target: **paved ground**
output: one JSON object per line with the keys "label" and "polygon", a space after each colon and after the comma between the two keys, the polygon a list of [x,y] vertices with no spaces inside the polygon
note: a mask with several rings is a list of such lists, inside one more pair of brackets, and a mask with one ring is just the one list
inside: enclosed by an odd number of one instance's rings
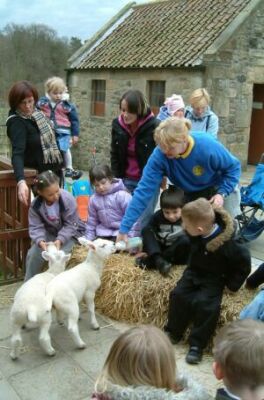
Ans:
{"label": "paved ground", "polygon": [[[107,354],[112,343],[122,330],[126,329],[128,325],[116,323],[99,315],[98,319],[101,327],[100,331],[92,331],[88,324],[86,312],[82,309],[82,319],[79,324],[82,337],[87,342],[87,348],[83,350],[76,350],[65,328],[53,323],[51,330],[52,340],[57,353],[54,357],[50,358],[44,355],[39,347],[37,337],[37,330],[23,332],[24,345],[22,350],[20,359],[14,362],[9,358],[10,346],[9,309],[15,292],[20,283],[0,288],[0,400],[80,400],[89,399],[92,392],[95,379],[102,367]],[[183,344],[175,346],[178,369],[180,371],[186,370],[206,386],[213,395],[218,384],[211,371],[212,356],[205,355],[202,362],[199,366],[188,366],[184,360],[187,349]],[[253,258],[253,263],[255,267],[264,259],[264,235],[250,244]],[[246,184],[250,181],[252,174],[252,168],[242,177],[242,184]]]}

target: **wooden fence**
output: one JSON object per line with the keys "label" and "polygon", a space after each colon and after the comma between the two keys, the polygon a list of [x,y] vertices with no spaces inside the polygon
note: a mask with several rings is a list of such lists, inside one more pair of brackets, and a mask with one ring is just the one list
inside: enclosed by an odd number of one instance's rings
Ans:
{"label": "wooden fence", "polygon": [[[30,239],[28,233],[28,207],[24,206],[18,199],[17,192],[17,185],[10,160],[4,157],[0,157],[0,284],[11,283],[23,278],[24,272],[26,254],[30,245]],[[31,169],[25,169],[25,178],[28,185],[32,185],[35,176],[37,172]],[[28,202],[31,203],[31,197]]]}

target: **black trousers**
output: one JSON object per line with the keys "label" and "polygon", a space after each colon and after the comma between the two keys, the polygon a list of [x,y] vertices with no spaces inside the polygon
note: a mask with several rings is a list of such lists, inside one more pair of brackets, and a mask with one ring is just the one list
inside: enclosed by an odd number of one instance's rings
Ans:
{"label": "black trousers", "polygon": [[145,261],[147,266],[155,268],[155,265],[153,265],[154,256],[158,254],[162,256],[165,260],[175,265],[179,264],[186,264],[189,254],[190,248],[190,244],[187,235],[183,234],[178,237],[171,245],[167,246],[164,245],[157,240],[155,233],[152,229],[147,226],[142,230],[143,246],[143,250],[149,255]]}
{"label": "black trousers", "polygon": [[190,346],[197,346],[201,348],[206,347],[211,336],[214,333],[219,316],[224,286],[222,282],[218,283],[215,281],[197,278],[192,271],[186,270],[183,276],[179,281],[177,285],[170,294],[169,303],[168,322],[166,328],[169,331],[176,337],[181,337],[186,329],[190,322],[193,323],[189,337],[189,342]]}

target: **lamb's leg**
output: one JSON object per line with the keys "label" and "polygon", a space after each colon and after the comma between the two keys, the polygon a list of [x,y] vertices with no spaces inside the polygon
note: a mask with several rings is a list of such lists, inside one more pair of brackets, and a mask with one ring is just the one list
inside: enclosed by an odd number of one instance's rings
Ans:
{"label": "lamb's leg", "polygon": [[64,313],[59,310],[56,310],[56,318],[59,325],[63,325],[64,323]]}
{"label": "lamb's leg", "polygon": [[68,330],[75,344],[79,349],[83,349],[86,347],[86,343],[81,339],[79,332],[78,324],[79,312],[79,307],[77,301],[75,304],[71,303],[71,307],[68,311]]}
{"label": "lamb's leg", "polygon": [[52,346],[51,344],[51,340],[49,332],[50,327],[52,319],[51,317],[51,313],[49,311],[40,325],[39,340],[40,345],[44,351],[47,355],[51,356],[55,355],[56,351],[55,350]]}
{"label": "lamb's leg", "polygon": [[18,358],[19,348],[22,344],[21,330],[21,326],[13,322],[12,325],[12,331],[11,344],[11,348],[10,357],[14,360],[16,360]]}
{"label": "lamb's leg", "polygon": [[88,311],[88,319],[90,315],[90,320],[92,328],[95,330],[101,329],[96,319],[95,312],[94,297],[95,299],[95,292],[89,291],[87,291],[84,296]]}

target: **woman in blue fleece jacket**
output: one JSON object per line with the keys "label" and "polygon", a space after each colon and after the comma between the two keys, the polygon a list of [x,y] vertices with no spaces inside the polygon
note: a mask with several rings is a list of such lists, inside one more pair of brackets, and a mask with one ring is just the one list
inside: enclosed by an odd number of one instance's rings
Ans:
{"label": "woman in blue fleece jacket", "polygon": [[173,117],[164,121],[156,128],[154,137],[157,144],[158,145],[150,157],[145,168],[141,179],[121,223],[119,234],[116,240],[126,240],[126,236],[133,224],[139,217],[146,207],[155,191],[160,184],[163,176],[167,176],[174,185],[183,189],[188,201],[194,200],[200,197],[205,197],[217,206],[223,206],[233,217],[240,213],[240,195],[238,187],[241,169],[239,160],[232,155],[222,144],[214,139],[208,134],[200,132],[193,132],[189,135],[191,124],[190,120]]}

